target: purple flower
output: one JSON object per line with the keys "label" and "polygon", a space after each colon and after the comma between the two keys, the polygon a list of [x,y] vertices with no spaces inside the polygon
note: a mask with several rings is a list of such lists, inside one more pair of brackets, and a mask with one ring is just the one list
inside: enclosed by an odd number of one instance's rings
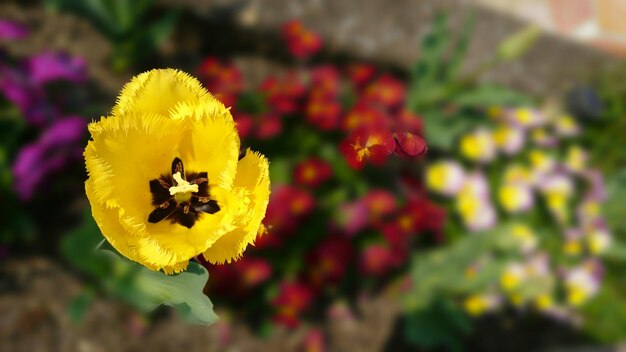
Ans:
{"label": "purple flower", "polygon": [[56,121],[45,131],[41,135],[34,143],[27,145],[20,150],[12,167],[12,171],[14,179],[14,187],[19,197],[25,201],[30,200],[44,183],[47,177],[63,168],[70,162],[81,159],[82,151],[82,138],[87,124],[82,117],[70,116]]}
{"label": "purple flower", "polygon": [[0,40],[10,40],[21,39],[28,34],[28,30],[23,26],[15,22],[8,20],[4,19],[0,19]]}
{"label": "purple flower", "polygon": [[65,54],[44,52],[44,53],[31,57],[27,62],[28,71],[32,82],[37,85],[44,84],[51,81],[58,80],[65,80],[77,83],[83,82],[86,78],[86,63],[81,57],[73,57]]}
{"label": "purple flower", "polygon": [[10,102],[17,106],[28,122],[29,124],[37,126],[44,126],[50,121],[54,120],[59,112],[57,108],[47,103],[43,90],[39,86],[33,85],[28,76],[22,70],[5,65],[0,64],[0,93]]}

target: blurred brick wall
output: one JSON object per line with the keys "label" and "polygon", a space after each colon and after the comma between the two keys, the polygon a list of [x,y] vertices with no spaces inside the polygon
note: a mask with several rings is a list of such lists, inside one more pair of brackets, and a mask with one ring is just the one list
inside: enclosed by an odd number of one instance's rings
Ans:
{"label": "blurred brick wall", "polygon": [[482,5],[537,24],[546,30],[600,49],[615,55],[626,57],[626,0],[470,0]]}

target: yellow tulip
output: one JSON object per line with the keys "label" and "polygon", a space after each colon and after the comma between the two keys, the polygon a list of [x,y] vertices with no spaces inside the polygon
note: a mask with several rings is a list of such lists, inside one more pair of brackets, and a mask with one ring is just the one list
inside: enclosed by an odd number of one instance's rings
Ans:
{"label": "yellow tulip", "polygon": [[135,77],[123,89],[111,115],[89,125],[91,137],[84,154],[89,177],[85,185],[93,216],[104,236],[122,255],[153,270],[162,270],[169,274],[182,271],[187,267],[189,259],[201,254],[211,263],[222,263],[237,259],[262,229],[261,222],[265,214],[270,192],[268,161],[263,155],[248,150],[243,158],[239,159],[240,140],[229,110],[205,90],[197,80],[183,72],[171,69],[148,71]]}

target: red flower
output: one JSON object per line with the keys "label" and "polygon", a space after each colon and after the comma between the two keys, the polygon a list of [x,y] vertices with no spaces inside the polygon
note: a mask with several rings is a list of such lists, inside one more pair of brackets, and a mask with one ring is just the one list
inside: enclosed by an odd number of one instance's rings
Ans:
{"label": "red flower", "polygon": [[375,67],[371,65],[367,64],[351,64],[347,69],[347,73],[349,77],[355,86],[359,88],[363,86],[369,82],[373,77],[375,73]]}
{"label": "red flower", "polygon": [[279,78],[275,77],[270,77],[264,80],[259,89],[265,94],[267,102],[270,106],[271,110],[283,115],[293,113],[298,109],[300,100],[303,96],[305,92],[305,88],[298,78],[296,74],[293,72]]}
{"label": "red flower", "polygon": [[311,79],[310,96],[313,98],[335,98],[338,96],[340,87],[340,73],[335,67],[326,65],[328,66],[320,66],[316,67],[311,70]]}
{"label": "red flower", "polygon": [[312,97],[307,104],[306,111],[307,120],[313,125],[322,130],[327,131],[335,129],[338,125],[341,113],[341,105],[333,99],[317,98]]}
{"label": "red flower", "polygon": [[197,256],[200,262],[208,271],[211,278],[208,283],[210,292],[226,297],[228,297],[237,291],[237,281],[232,278],[236,276],[236,272],[232,264],[226,264],[214,265],[209,263],[204,260],[203,256]]}
{"label": "red flower", "polygon": [[405,157],[417,157],[425,155],[427,151],[427,147],[426,142],[422,137],[415,135],[409,132],[400,132],[396,134],[397,143],[395,152],[399,155]]}
{"label": "red flower", "polygon": [[233,117],[236,124],[236,127],[239,134],[240,138],[245,138],[251,135],[255,124],[254,118],[250,115],[245,113],[233,112]]}
{"label": "red flower", "polygon": [[402,108],[396,118],[396,131],[404,131],[412,133],[412,134],[421,135],[423,134],[423,123],[421,118],[413,113],[409,110],[405,108]]}
{"label": "red flower", "polygon": [[294,176],[296,183],[314,188],[329,179],[332,175],[332,167],[325,161],[318,158],[311,158],[300,163],[295,167]]}
{"label": "red flower", "polygon": [[348,138],[341,142],[340,146],[340,150],[346,159],[349,165],[355,169],[361,169],[367,159],[371,159],[374,164],[380,165],[384,163],[386,159],[395,149],[395,141],[392,134],[388,130],[369,128],[357,128],[350,134]]}
{"label": "red flower", "polygon": [[302,283],[296,282],[284,282],[280,284],[278,296],[271,301],[276,310],[273,320],[275,323],[286,326],[290,328],[298,327],[300,314],[310,308],[313,301],[314,295],[313,290],[308,286]]}
{"label": "red flower", "polygon": [[244,89],[244,83],[242,74],[236,66],[223,62],[216,58],[212,57],[207,57],[199,67],[199,75],[207,89],[215,95],[225,106],[230,107],[235,105],[239,94]]}
{"label": "red flower", "polygon": [[403,83],[391,76],[391,75],[386,74],[380,76],[378,79],[368,85],[365,90],[365,98],[372,102],[379,104],[390,109],[398,106],[405,100],[406,89]]}
{"label": "red flower", "polygon": [[271,194],[264,222],[265,226],[268,228],[269,234],[264,236],[273,236],[281,232],[288,232],[294,230],[299,220],[313,209],[314,205],[314,199],[308,192],[291,186],[278,186]]}
{"label": "red flower", "polygon": [[365,275],[379,277],[387,273],[392,268],[394,260],[392,251],[387,246],[380,244],[372,244],[367,246],[363,249],[359,263],[360,272]]}
{"label": "red flower", "polygon": [[326,352],[326,345],[324,340],[324,336],[323,332],[319,329],[311,329],[305,336],[303,342],[303,352]]}
{"label": "red flower", "polygon": [[375,127],[388,126],[390,123],[390,117],[377,107],[371,105],[364,101],[358,101],[346,115],[342,122],[342,128],[349,131],[359,127],[368,127],[377,126]]}
{"label": "red flower", "polygon": [[301,22],[296,20],[294,20],[283,24],[282,29],[283,37],[287,43],[288,49],[293,56],[299,59],[305,59],[318,52],[322,46],[322,41],[320,36],[313,32],[305,28]]}
{"label": "red flower", "polygon": [[208,57],[203,60],[198,69],[199,76],[203,78],[208,77],[215,77],[221,69],[222,65],[219,59],[215,57]]}
{"label": "red flower", "polygon": [[431,231],[438,232],[442,229],[445,219],[445,211],[424,197],[410,199],[408,203],[402,208],[391,222],[384,225],[382,229],[383,234],[392,248],[396,249],[408,246],[411,235],[425,231]]}
{"label": "red flower", "polygon": [[282,122],[280,118],[275,114],[271,113],[266,114],[258,117],[258,125],[256,133],[256,138],[263,140],[270,139],[279,135],[282,131]]}
{"label": "red flower", "polygon": [[269,263],[264,259],[249,257],[244,257],[237,261],[229,264],[213,265],[208,263],[200,256],[200,261],[207,269],[211,277],[209,286],[213,292],[222,296],[236,299],[245,297],[249,294],[251,289],[255,288],[269,279],[272,273],[272,269]]}
{"label": "red flower", "polygon": [[309,269],[309,277],[313,286],[320,288],[329,284],[333,285],[339,283],[345,275],[349,264],[352,259],[353,253],[351,242],[343,237],[331,236],[325,240],[307,256],[307,261]]}
{"label": "red flower", "polygon": [[[237,281],[239,281],[242,286],[248,289],[256,287],[269,279],[272,273],[272,269],[269,263],[264,259],[249,257],[244,257],[233,264],[238,274]],[[229,280],[235,280],[232,276]]]}
{"label": "red flower", "polygon": [[381,218],[394,212],[397,206],[396,201],[394,195],[387,191],[382,189],[371,190],[364,198],[364,201],[369,212],[370,217],[373,221]]}

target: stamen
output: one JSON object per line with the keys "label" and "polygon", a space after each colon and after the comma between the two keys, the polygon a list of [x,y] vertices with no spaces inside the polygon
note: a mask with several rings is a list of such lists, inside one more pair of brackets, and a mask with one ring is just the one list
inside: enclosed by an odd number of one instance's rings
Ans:
{"label": "stamen", "polygon": [[174,196],[179,193],[198,192],[198,184],[191,184],[187,181],[183,179],[180,172],[176,172],[173,176],[174,180],[175,180],[177,185],[169,188],[170,195]]}
{"label": "stamen", "polygon": [[216,200],[210,198],[209,191],[209,181],[207,172],[193,172],[186,174],[184,169],[182,159],[176,158],[172,162],[171,175],[161,175],[160,178],[154,179],[149,182],[150,190],[152,194],[152,203],[156,208],[149,214],[148,221],[151,223],[158,223],[164,219],[168,219],[173,223],[177,223],[188,228],[193,227],[194,223],[198,220],[202,213],[210,214],[214,214],[221,210]]}

